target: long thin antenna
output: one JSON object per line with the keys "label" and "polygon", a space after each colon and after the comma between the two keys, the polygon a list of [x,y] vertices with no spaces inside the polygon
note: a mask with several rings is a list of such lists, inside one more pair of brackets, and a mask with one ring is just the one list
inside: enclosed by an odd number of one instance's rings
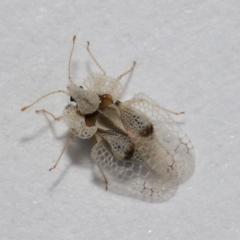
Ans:
{"label": "long thin antenna", "polygon": [[71,61],[74,49],[76,37],[76,35],[74,35],[73,38],[73,43],[70,55],[69,59],[68,72],[69,81],[72,82],[73,82],[71,78]]}
{"label": "long thin antenna", "polygon": [[105,76],[106,75],[106,71],[103,69],[94,56],[91,51],[89,45],[90,47],[90,43],[91,42],[87,41],[87,50],[90,55],[92,59],[98,67],[102,72]]}
{"label": "long thin antenna", "polygon": [[44,98],[52,94],[59,93],[63,93],[67,95],[68,97],[69,95],[69,93],[63,90],[56,90],[58,91],[54,91],[47,94],[41,97],[35,101],[31,104],[22,108],[21,111],[24,111],[28,108],[32,106]]}

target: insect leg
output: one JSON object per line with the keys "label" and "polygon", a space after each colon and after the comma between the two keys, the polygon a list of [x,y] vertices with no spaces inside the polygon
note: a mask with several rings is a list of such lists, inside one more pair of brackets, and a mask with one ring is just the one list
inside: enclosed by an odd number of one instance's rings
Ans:
{"label": "insect leg", "polygon": [[184,110],[183,112],[175,112],[168,109],[164,108],[160,106],[159,106],[161,109],[172,114],[176,115],[185,114]]}
{"label": "insect leg", "polygon": [[50,171],[57,167],[58,164],[64,152],[70,143],[74,138],[76,136],[72,135],[71,136],[64,147],[62,151],[57,160],[53,166],[54,167],[52,167],[48,170]]}
{"label": "insect leg", "polygon": [[134,68],[136,64],[136,63],[134,60],[132,67],[130,69],[119,76],[118,75],[117,80],[121,80],[122,77],[126,75],[132,71],[133,71]]}
{"label": "insect leg", "polygon": [[36,110],[36,113],[41,113],[39,112],[45,113],[49,115],[56,121],[58,121],[62,119],[62,116],[58,117],[55,117],[55,115],[48,111],[44,109],[40,109],[42,110]]}
{"label": "insect leg", "polygon": [[35,101],[31,104],[22,108],[21,111],[24,111],[28,108],[32,106],[44,98],[50,95],[57,93],[63,93],[67,95],[68,97],[69,95],[69,93],[63,90],[56,90],[58,91],[54,91],[47,94],[41,97]]}
{"label": "insect leg", "polygon": [[89,47],[90,43],[91,42],[87,41],[87,50],[93,60],[98,67],[103,73],[105,76],[106,72],[101,66],[96,59],[92,53]]}
{"label": "insect leg", "polygon": [[105,183],[106,187],[105,185],[105,190],[108,190],[108,182],[107,178],[104,173],[102,169],[97,162],[97,165],[104,179]]}

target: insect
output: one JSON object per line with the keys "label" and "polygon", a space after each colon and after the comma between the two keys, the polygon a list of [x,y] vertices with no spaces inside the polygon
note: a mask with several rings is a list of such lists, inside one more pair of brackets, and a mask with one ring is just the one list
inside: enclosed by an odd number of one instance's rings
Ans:
{"label": "insect", "polygon": [[58,93],[62,93],[70,97],[71,102],[64,108],[63,115],[59,117],[44,109],[35,111],[46,113],[58,121],[61,120],[65,121],[72,134],[54,165],[49,170],[55,169],[63,153],[73,139],[77,137],[84,139],[92,138],[92,143],[91,156],[94,162],[98,167],[103,177],[107,190],[109,179],[146,196],[166,200],[170,198],[174,195],[178,185],[188,179],[193,171],[194,165],[194,150],[190,140],[187,136],[170,116],[170,114],[180,115],[184,112],[176,113],[161,107],[147,96],[143,93],[137,94],[130,100],[123,102],[118,100],[122,93],[121,78],[131,72],[135,66],[135,61],[130,69],[116,78],[109,77],[93,55],[89,47],[89,41],[87,45],[87,50],[94,62],[101,71],[101,73],[95,73],[86,78],[84,86],[78,86],[72,81],[71,74],[71,61],[75,44],[76,36],[73,36],[73,43],[69,59],[68,70],[69,83],[67,86],[67,91],[63,90],[54,91],[43,96],[31,104],[21,109],[24,111],[42,99],[52,94]]}

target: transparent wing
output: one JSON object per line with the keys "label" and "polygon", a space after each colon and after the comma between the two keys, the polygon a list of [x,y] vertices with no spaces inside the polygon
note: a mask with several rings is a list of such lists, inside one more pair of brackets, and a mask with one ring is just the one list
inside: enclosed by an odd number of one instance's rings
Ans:
{"label": "transparent wing", "polygon": [[115,101],[120,98],[120,97],[122,93],[122,87],[119,80],[113,78],[103,74],[95,73],[85,79],[84,84],[86,88],[97,93],[99,95],[103,95],[107,93],[112,95],[112,96],[114,100]]}
{"label": "transparent wing", "polygon": [[121,113],[121,119],[126,130],[138,150],[142,155],[146,162],[151,168],[156,170],[159,174],[168,175],[173,178],[176,178],[179,183],[183,182],[191,176],[194,166],[194,150],[190,140],[187,136],[170,116],[166,111],[144,94],[141,93],[136,95],[130,100],[119,104],[119,108]]}
{"label": "transparent wing", "polygon": [[175,179],[168,178],[161,176],[146,165],[140,158],[141,158],[137,150],[131,160],[124,160],[118,159],[113,155],[111,151],[107,146],[104,140],[101,140],[96,143],[91,152],[91,156],[94,161],[103,171],[106,176],[109,180],[113,179],[116,183],[125,185],[131,188],[147,197],[155,197],[161,200],[167,200],[175,194],[177,183]]}

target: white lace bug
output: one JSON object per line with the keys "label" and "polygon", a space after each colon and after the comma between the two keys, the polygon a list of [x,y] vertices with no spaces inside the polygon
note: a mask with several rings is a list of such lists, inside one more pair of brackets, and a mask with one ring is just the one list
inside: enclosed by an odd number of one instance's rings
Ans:
{"label": "white lace bug", "polygon": [[72,80],[70,76],[70,71],[71,59],[74,47],[76,36],[73,36],[73,44],[69,60],[69,83],[67,87],[67,91],[61,90],[55,91],[45,95],[34,102],[30,105],[22,108],[22,112],[45,97],[55,93],[61,92],[69,96],[72,102],[66,106],[61,117],[56,117],[51,113],[44,109],[36,111],[47,113],[56,120],[63,119],[72,133],[72,135],[65,146],[55,164],[50,170],[56,167],[63,153],[71,141],[76,137],[84,139],[89,138],[93,138],[93,144],[91,152],[91,156],[93,160],[99,168],[105,181],[106,189],[108,188],[108,179],[128,187],[145,196],[166,200],[172,197],[176,190],[178,185],[188,179],[193,172],[194,164],[194,150],[189,138],[171,118],[169,113],[178,115],[182,113],[175,113],[161,107],[143,93],[138,94],[128,101],[122,102],[118,100],[122,93],[122,89],[120,79],[134,69],[135,61],[131,68],[117,78],[112,78],[106,75],[106,73],[96,60],[89,48],[89,41],[88,43],[87,50],[95,63],[103,73],[93,74],[86,79],[83,87],[78,87]]}

